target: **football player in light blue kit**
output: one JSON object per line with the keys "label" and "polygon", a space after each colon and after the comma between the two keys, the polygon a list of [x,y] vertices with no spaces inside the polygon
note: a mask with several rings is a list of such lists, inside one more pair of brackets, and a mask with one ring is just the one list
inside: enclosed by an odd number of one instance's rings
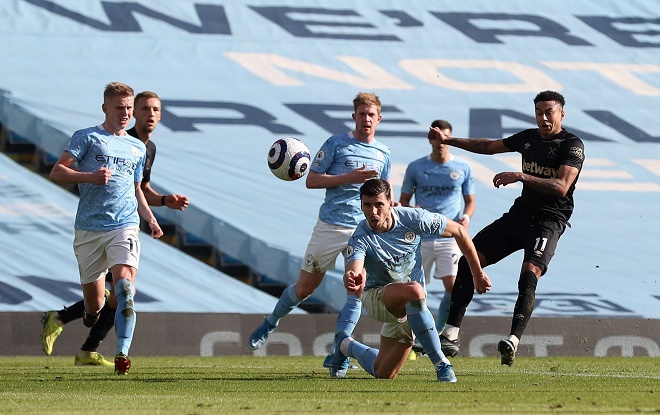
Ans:
{"label": "football player in light blue kit", "polygon": [[[411,162],[408,166],[404,177],[400,199],[401,206],[409,206],[413,194],[415,198],[415,205],[430,211],[440,213],[468,228],[470,220],[476,209],[475,190],[471,167],[469,163],[451,154],[447,145],[437,140],[434,133],[428,132],[428,138],[432,148],[431,154]],[[436,324],[438,333],[442,333],[448,317],[452,291],[458,268],[458,263],[461,253],[455,239],[434,236],[422,238],[422,264],[428,286],[432,276],[443,281],[445,291],[440,304]],[[434,120],[430,126],[439,128],[450,138],[453,126],[445,120]]]}
{"label": "football player in light blue kit", "polygon": [[456,382],[456,377],[449,361],[442,352],[433,316],[426,306],[426,294],[424,273],[421,264],[422,259],[420,247],[422,237],[431,235],[455,238],[468,263],[474,278],[487,278],[479,263],[478,256],[471,239],[463,226],[438,213],[434,213],[420,208],[394,207],[391,198],[391,188],[387,182],[375,178],[364,183],[360,190],[361,208],[366,219],[361,222],[349,240],[347,248],[344,282],[349,293],[361,295],[364,308],[371,317],[383,323],[379,349],[371,348],[351,338],[349,332],[339,333],[334,361],[342,361],[348,356],[355,358],[366,371],[376,378],[394,379],[405,363],[414,341],[414,332],[435,367],[438,382]]}
{"label": "football player in light blue kit", "polygon": [[[136,321],[133,298],[135,293],[134,280],[138,269],[140,252],[139,235],[139,215],[148,222],[153,238],[160,238],[163,233],[146,201],[140,185],[144,168],[146,148],[142,141],[127,134],[125,130],[132,116],[134,95],[133,89],[122,83],[114,82],[105,86],[103,108],[105,120],[102,125],[76,131],[50,173],[52,181],[69,184],[79,184],[80,196],[75,222],[74,252],[78,262],[85,307],[83,322],[88,328],[95,324],[106,301],[105,278],[108,271],[112,272],[114,287],[118,303],[115,318],[117,341],[117,354],[115,360],[115,372],[123,375],[131,368],[128,356]],[[77,162],[77,169],[72,168]]]}
{"label": "football player in light blue kit", "polygon": [[[281,319],[312,294],[321,283],[326,272],[334,267],[338,255],[344,251],[348,240],[358,223],[363,218],[360,208],[359,191],[360,185],[369,179],[378,178],[390,180],[390,151],[388,147],[375,140],[376,128],[381,119],[381,102],[375,94],[361,92],[353,100],[354,112],[352,116],[355,123],[355,130],[345,133],[331,136],[321,147],[314,159],[306,180],[307,187],[313,189],[326,188],[324,203],[320,207],[318,220],[308,245],[299,277],[296,283],[285,289],[273,311],[250,336],[248,345],[252,350],[260,349]],[[347,301],[338,318],[337,332],[352,332],[361,314],[361,299],[355,295],[349,295]],[[348,366],[348,358],[335,373],[343,377]],[[331,351],[323,366],[329,367],[335,352]]]}

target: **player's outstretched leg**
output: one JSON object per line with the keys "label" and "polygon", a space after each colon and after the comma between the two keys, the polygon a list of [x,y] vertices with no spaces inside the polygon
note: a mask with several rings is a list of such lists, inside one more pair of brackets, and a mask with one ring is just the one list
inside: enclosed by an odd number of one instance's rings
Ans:
{"label": "player's outstretched leg", "polygon": [[296,307],[300,304],[301,300],[296,296],[295,284],[289,286],[284,290],[271,315],[265,318],[263,323],[252,332],[249,338],[248,345],[250,349],[255,350],[259,349],[265,342],[278,325],[281,318],[287,315]]}

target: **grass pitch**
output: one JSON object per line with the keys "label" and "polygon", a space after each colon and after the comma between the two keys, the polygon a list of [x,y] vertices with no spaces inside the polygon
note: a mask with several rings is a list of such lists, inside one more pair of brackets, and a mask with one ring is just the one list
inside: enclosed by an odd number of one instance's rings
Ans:
{"label": "grass pitch", "polygon": [[452,358],[458,380],[455,384],[438,383],[428,358],[408,362],[396,380],[375,380],[361,369],[350,370],[346,379],[330,379],[320,357],[148,357],[132,356],[132,370],[125,376],[116,376],[110,368],[73,366],[73,357],[0,357],[0,413],[25,415],[42,414],[179,414],[192,415],[221,414],[328,414],[341,413],[364,414],[386,413],[471,414],[535,413],[574,414],[660,413],[660,358],[517,358],[513,367],[500,366],[498,358]]}

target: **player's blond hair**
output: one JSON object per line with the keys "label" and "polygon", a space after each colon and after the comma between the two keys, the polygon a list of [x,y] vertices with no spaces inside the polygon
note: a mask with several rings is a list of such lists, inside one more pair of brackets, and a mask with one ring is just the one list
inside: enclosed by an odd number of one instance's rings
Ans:
{"label": "player's blond hair", "polygon": [[106,85],[103,96],[104,96],[104,102],[116,97],[134,96],[134,90],[129,86],[125,84],[118,82],[111,82]]}
{"label": "player's blond hair", "polygon": [[362,105],[374,105],[377,107],[378,113],[380,116],[382,106],[378,96],[373,93],[363,92],[359,92],[355,97],[353,101],[354,111],[357,111],[357,108]]}

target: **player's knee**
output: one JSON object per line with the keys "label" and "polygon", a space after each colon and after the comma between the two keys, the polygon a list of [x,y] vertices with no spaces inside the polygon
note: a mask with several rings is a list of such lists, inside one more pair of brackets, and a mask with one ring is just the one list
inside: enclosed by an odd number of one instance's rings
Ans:
{"label": "player's knee", "polygon": [[133,297],[135,290],[133,285],[127,278],[119,279],[115,286],[115,295],[125,297]]}
{"label": "player's knee", "polygon": [[455,280],[456,276],[444,276],[446,277],[442,277],[442,280],[445,291],[451,293],[454,285]]}
{"label": "player's knee", "polygon": [[422,285],[416,282],[414,282],[408,286],[410,291],[410,297],[411,301],[419,301],[426,298],[426,294]]}
{"label": "player's knee", "polygon": [[314,292],[316,288],[316,287],[308,285],[309,284],[296,284],[295,288],[295,292],[297,297],[300,301],[303,301],[310,297]]}

